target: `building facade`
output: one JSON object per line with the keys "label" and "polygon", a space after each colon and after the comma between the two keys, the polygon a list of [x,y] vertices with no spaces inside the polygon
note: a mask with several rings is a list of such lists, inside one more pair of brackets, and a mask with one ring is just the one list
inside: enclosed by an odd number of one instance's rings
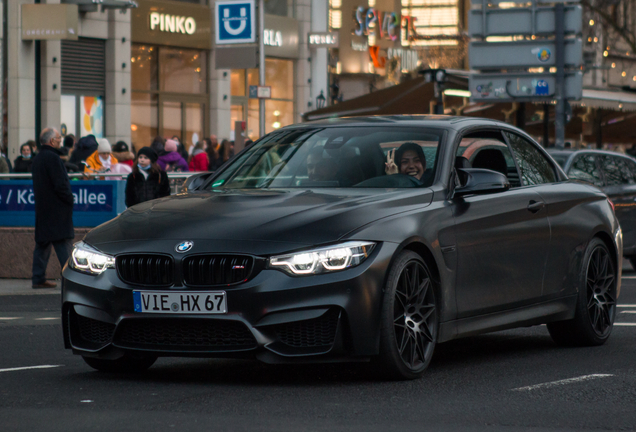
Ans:
{"label": "building facade", "polygon": [[[28,140],[35,139],[42,128],[49,126],[58,127],[64,135],[107,137],[112,143],[122,140],[139,148],[150,144],[155,136],[178,137],[188,146],[209,135],[215,135],[220,139],[234,139],[237,132],[253,139],[258,138],[259,124],[258,100],[249,87],[258,84],[258,69],[254,67],[217,69],[217,50],[214,37],[214,0],[116,0],[99,5],[89,0],[4,0],[1,5],[4,17],[3,38],[4,110],[3,135],[11,161],[18,156],[19,146]],[[327,49],[308,49],[308,34],[312,31],[326,31],[328,9],[322,0],[266,0],[264,29],[266,85],[271,87],[271,98],[266,101],[266,132],[301,120],[301,113],[312,109],[316,94],[328,92]],[[64,14],[64,22],[72,31],[63,33],[42,20],[52,13]],[[43,6],[57,6],[54,10]]]}

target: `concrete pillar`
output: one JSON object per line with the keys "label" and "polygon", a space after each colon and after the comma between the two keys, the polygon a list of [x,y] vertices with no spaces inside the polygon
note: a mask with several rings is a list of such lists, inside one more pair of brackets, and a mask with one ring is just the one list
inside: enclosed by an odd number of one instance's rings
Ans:
{"label": "concrete pillar", "polygon": [[309,104],[311,100],[310,93],[311,67],[309,59],[310,55],[308,47],[308,35],[311,31],[311,0],[297,0],[295,10],[296,14],[296,18],[299,22],[299,57],[296,63],[295,74],[296,74],[295,85],[294,123],[300,122],[302,113],[313,109]]}
{"label": "concrete pillar", "polygon": [[30,139],[37,139],[35,128],[35,43],[31,41],[22,41],[21,34],[21,5],[33,3],[33,0],[12,0],[7,2],[7,58],[8,64],[7,89],[8,99],[7,104],[8,126],[8,158],[13,161],[19,154],[20,145]]}
{"label": "concrete pillar", "polygon": [[106,58],[105,109],[105,135],[112,144],[120,140],[125,141],[130,147],[131,143],[131,70],[130,64],[131,52],[131,26],[130,22],[131,12],[126,9],[124,14],[119,10],[109,10],[108,15],[108,34],[106,42]]}
{"label": "concrete pillar", "polygon": [[61,123],[61,115],[60,111],[61,97],[61,41],[41,41],[41,61],[40,65],[41,75],[41,94],[40,98],[41,122],[43,128],[48,127],[54,127],[59,130]]}
{"label": "concrete pillar", "polygon": [[[316,103],[316,99],[322,91],[325,98],[325,107],[328,102],[329,98],[328,65],[329,53],[328,48],[309,48],[311,59],[311,72],[310,101],[312,104],[311,110],[317,109]],[[311,3],[311,32],[328,32],[328,2],[319,0],[313,0]]]}
{"label": "concrete pillar", "polygon": [[216,135],[219,141],[230,138],[230,131],[235,127],[231,123],[231,93],[230,70],[215,69],[215,50],[211,50],[209,57],[208,67],[209,73],[209,90],[210,98],[209,102],[210,124],[210,134]]}

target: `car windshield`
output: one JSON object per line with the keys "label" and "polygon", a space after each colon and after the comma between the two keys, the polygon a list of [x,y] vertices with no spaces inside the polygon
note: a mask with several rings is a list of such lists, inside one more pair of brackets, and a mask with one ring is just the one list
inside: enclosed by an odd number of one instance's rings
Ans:
{"label": "car windshield", "polygon": [[[375,126],[371,127],[342,127],[286,129],[269,134],[233,161],[208,185],[208,189],[317,188],[346,188],[351,187],[390,188],[430,186],[434,179],[443,130],[434,129]],[[393,169],[386,170],[387,157],[394,160]]]}

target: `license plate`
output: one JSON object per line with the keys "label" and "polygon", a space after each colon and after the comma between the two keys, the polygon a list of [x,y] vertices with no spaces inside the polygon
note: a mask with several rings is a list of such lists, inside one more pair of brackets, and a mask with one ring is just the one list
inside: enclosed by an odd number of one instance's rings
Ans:
{"label": "license plate", "polygon": [[149,313],[178,314],[223,314],[227,313],[226,293],[224,291],[204,292],[171,292],[133,291],[134,309],[135,312]]}

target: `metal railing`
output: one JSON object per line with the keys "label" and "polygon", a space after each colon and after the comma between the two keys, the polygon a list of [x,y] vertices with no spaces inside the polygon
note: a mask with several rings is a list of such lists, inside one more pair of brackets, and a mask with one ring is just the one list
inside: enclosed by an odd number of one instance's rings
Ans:
{"label": "metal railing", "polygon": [[[96,172],[94,173],[68,173],[68,177],[71,179],[90,180],[97,180],[107,178],[109,180],[117,180],[121,181],[126,180],[128,173],[116,173],[106,172],[102,173]],[[176,194],[180,192],[185,181],[190,176],[201,173],[202,172],[181,172],[177,173],[167,173],[171,188],[171,193]],[[32,179],[32,173],[0,173],[0,180],[9,180],[13,179],[18,180],[28,180]]]}

